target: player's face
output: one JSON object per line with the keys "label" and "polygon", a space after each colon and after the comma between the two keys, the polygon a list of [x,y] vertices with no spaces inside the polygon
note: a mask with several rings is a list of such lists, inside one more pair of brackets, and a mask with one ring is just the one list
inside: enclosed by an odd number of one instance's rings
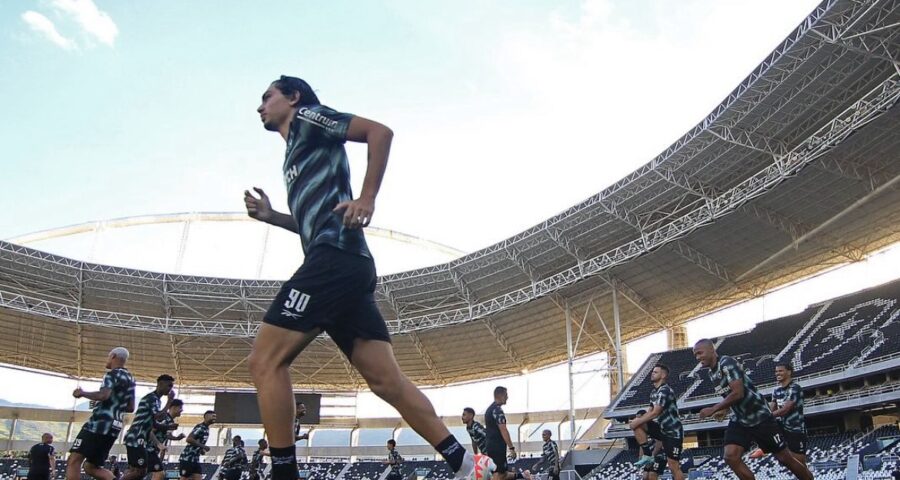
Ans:
{"label": "player's face", "polygon": [[205,418],[210,425],[215,423],[216,419],[216,414],[214,413],[210,413],[205,416]]}
{"label": "player's face", "polygon": [[655,383],[659,381],[662,377],[662,371],[660,368],[656,367],[652,370],[651,375],[651,381]]}
{"label": "player's face", "polygon": [[498,396],[498,403],[501,405],[505,405],[508,401],[508,392],[504,392]]}
{"label": "player's face", "polygon": [[468,412],[464,411],[462,415],[461,419],[463,423],[467,424],[472,420],[473,416],[473,415]]}
{"label": "player's face", "polygon": [[112,369],[113,367],[113,362],[114,358],[115,358],[113,354],[109,354],[107,358],[106,364],[105,367],[107,369]]}
{"label": "player's face", "polygon": [[549,441],[551,437],[550,433],[546,432],[542,432],[542,438],[544,442],[545,442]]}
{"label": "player's face", "polygon": [[162,395],[168,395],[172,390],[174,386],[174,383],[170,381],[165,381],[161,383],[161,391]]}
{"label": "player's face", "polygon": [[395,448],[394,447],[392,444],[389,443],[386,445],[388,450],[391,451]]}
{"label": "player's face", "polygon": [[694,346],[693,352],[696,359],[701,365],[708,368],[712,366],[714,359],[714,351],[713,347],[707,344],[704,343]]}
{"label": "player's face", "polygon": [[294,112],[290,99],[285,96],[280,90],[271,84],[262,97],[262,102],[257,109],[265,129],[271,131],[278,131],[280,126],[286,122],[289,122]]}
{"label": "player's face", "polygon": [[182,414],[183,408],[183,406],[179,405],[180,406],[175,406],[170,408],[170,414],[171,414],[173,418],[178,417]]}
{"label": "player's face", "polygon": [[296,414],[297,418],[304,417],[307,412],[306,406],[301,403],[296,405]]}
{"label": "player's face", "polygon": [[790,371],[780,366],[775,367],[775,377],[778,382],[789,381],[791,377],[790,375]]}

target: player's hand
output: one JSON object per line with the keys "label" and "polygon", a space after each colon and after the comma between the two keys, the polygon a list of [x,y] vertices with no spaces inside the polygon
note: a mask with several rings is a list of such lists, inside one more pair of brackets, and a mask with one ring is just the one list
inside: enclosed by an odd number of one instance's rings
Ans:
{"label": "player's hand", "polygon": [[718,411],[713,408],[715,407],[708,407],[703,409],[699,411],[699,416],[702,420],[704,418],[708,418],[712,416]]}
{"label": "player's hand", "polygon": [[632,430],[636,430],[641,424],[639,423],[637,417],[629,422],[629,428]]}
{"label": "player's hand", "polygon": [[173,400],[176,396],[176,393],[173,388],[167,395],[169,401]]}
{"label": "player's hand", "polygon": [[265,222],[272,220],[273,212],[269,198],[261,188],[253,187],[253,190],[260,196],[257,199],[249,190],[245,190],[244,195],[245,206],[249,217]]}
{"label": "player's hand", "polygon": [[517,457],[517,453],[514,447],[508,447],[507,456],[508,460],[512,461],[516,459]]}
{"label": "player's hand", "polygon": [[211,447],[207,446],[203,446],[202,449],[204,453],[205,453],[209,452]]}
{"label": "player's hand", "polygon": [[166,454],[167,450],[167,448],[168,447],[164,446],[160,448],[159,458],[164,458]]}
{"label": "player's hand", "polygon": [[304,433],[298,437],[298,441],[301,440],[307,440],[309,439],[309,435],[308,433]]}
{"label": "player's hand", "polygon": [[342,202],[337,205],[333,210],[334,213],[343,214],[343,223],[345,227],[353,229],[368,226],[371,220],[374,209],[374,199],[360,198],[355,200]]}
{"label": "player's hand", "polygon": [[185,434],[181,433],[183,434],[179,434],[176,438],[176,440],[183,440],[185,438]]}
{"label": "player's hand", "polygon": [[73,392],[73,394],[72,394],[74,398],[81,398],[83,395],[83,390],[81,387],[77,387]]}
{"label": "player's hand", "polygon": [[721,410],[717,412],[713,415],[714,419],[720,422],[725,420],[728,414],[727,410]]}

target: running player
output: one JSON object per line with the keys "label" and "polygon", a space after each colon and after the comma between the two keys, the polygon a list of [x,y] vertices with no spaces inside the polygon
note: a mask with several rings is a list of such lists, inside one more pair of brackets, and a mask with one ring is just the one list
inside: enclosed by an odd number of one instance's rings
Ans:
{"label": "running player", "polygon": [[50,480],[51,476],[51,470],[55,468],[56,460],[55,449],[52,444],[53,440],[53,435],[49,433],[43,433],[41,439],[41,443],[34,445],[29,452],[29,468],[27,476],[27,480]]}
{"label": "running player", "polygon": [[[163,421],[175,395],[173,388],[175,379],[166,373],[157,378],[157,388],[145,395],[139,403],[131,425],[125,436],[124,441],[126,447],[128,462],[128,468],[122,480],[138,480],[146,475],[148,466],[148,447],[150,443],[151,430],[155,422]],[[167,396],[167,401],[164,408],[160,410],[160,400],[161,396]]]}
{"label": "running player", "polygon": [[548,429],[542,430],[542,438],[543,442],[541,460],[532,467],[532,471],[537,471],[540,466],[547,472],[549,478],[553,480],[559,480],[560,468],[560,453],[557,443],[551,439],[553,433]]}
{"label": "running player", "polygon": [[485,414],[486,447],[485,452],[491,459],[495,466],[493,480],[506,480],[524,478],[521,473],[509,471],[508,461],[514,461],[517,457],[516,451],[507,428],[507,420],[501,406],[508,402],[508,393],[506,388],[500,385],[494,389],[494,402],[490,405]]}
{"label": "running player", "polygon": [[390,466],[390,471],[385,480],[402,480],[403,477],[401,468],[404,461],[403,457],[399,453],[396,448],[396,441],[392,439],[387,440],[388,457],[383,463]]}
{"label": "running player", "polygon": [[259,480],[265,478],[265,466],[264,457],[269,455],[268,448],[268,442],[264,439],[260,439],[258,442],[258,449],[254,452],[250,464],[249,480]]}
{"label": "running player", "polygon": [[240,435],[235,435],[232,440],[233,446],[226,451],[221,465],[222,469],[222,478],[225,480],[238,480],[241,478],[244,466],[248,464],[247,454],[244,449],[244,443]]}
{"label": "running player", "polygon": [[[303,264],[279,292],[259,328],[248,363],[258,394],[260,412],[271,446],[273,480],[295,480],[298,475],[292,423],[294,405],[289,368],[297,356],[323,331],[327,332],[365,380],[372,391],[396,409],[407,423],[445,458],[457,478],[481,478],[487,466],[476,469],[475,458],[467,452],[437,416],[429,400],[402,373],[393,354],[389,333],[373,297],[377,279],[374,263],[362,230],[371,222],[375,201],[386,167],[393,134],[388,127],[368,119],[336,111],[321,104],[310,85],[298,78],[283,76],[268,87],[257,110],[265,129],[279,133],[286,143],[283,173],[291,215],[275,212],[263,190],[255,187],[256,196],[245,190],[244,200],[249,217],[299,233],[305,257]],[[348,158],[343,144],[347,141],[368,143],[367,169],[360,196],[354,199],[350,188]]]}
{"label": "running player", "polygon": [[297,402],[295,409],[296,411],[294,422],[294,434],[295,442],[309,439],[309,433],[300,434],[301,426],[301,419],[305,416],[307,412],[307,408],[303,402]]}
{"label": "running player", "polygon": [[765,400],[734,358],[727,356],[718,356],[713,341],[704,338],[695,344],[692,352],[703,367],[709,368],[709,377],[715,388],[725,398],[716,405],[702,409],[699,414],[700,418],[708,418],[725,409],[730,408],[733,416],[727,427],[724,440],[724,459],[740,480],[752,480],[756,477],[743,461],[742,456],[749,448],[752,441],[756,441],[764,452],[771,453],[800,480],[812,480],[813,476],[807,468],[794,457],[787,448],[783,437]]}
{"label": "running player", "polygon": [[173,399],[170,404],[163,419],[154,423],[150,441],[147,446],[148,456],[147,467],[151,474],[151,480],[164,480],[165,476],[164,465],[164,460],[166,456],[168,441],[173,440],[177,441],[186,438],[183,433],[176,436],[171,433],[178,428],[178,424],[174,420],[182,414],[183,408],[183,401],[179,399]]}
{"label": "running player", "polygon": [[673,474],[674,480],[684,480],[680,465],[680,458],[683,442],[683,428],[678,411],[675,392],[666,382],[669,374],[669,368],[665,365],[657,364],[651,372],[650,379],[654,386],[650,399],[651,410],[631,421],[629,425],[642,449],[643,455],[635,464],[638,468],[654,462],[654,458],[652,454],[654,439],[662,442],[668,465]]}
{"label": "running player", "polygon": [[461,418],[471,439],[472,446],[474,454],[482,453],[486,453],[486,439],[484,426],[475,420],[475,412],[473,408],[469,407],[465,407]]}
{"label": "running player", "polygon": [[129,354],[128,350],[123,347],[117,347],[111,350],[107,358],[106,367],[109,371],[104,376],[100,390],[95,392],[85,392],[80,386],[73,391],[74,398],[88,398],[94,405],[92,415],[84,425],[72,445],[67,463],[66,474],[67,480],[80,480],[82,467],[85,473],[98,480],[111,480],[115,478],[112,472],[103,467],[112,446],[123,427],[124,415],[133,411],[135,406],[135,383],[132,376],[125,367]]}
{"label": "running player", "polygon": [[202,472],[200,462],[200,456],[211,450],[206,444],[209,434],[209,426],[215,423],[216,419],[215,411],[209,410],[204,413],[204,421],[196,425],[186,439],[187,446],[183,450],[179,458],[179,464],[180,476],[182,480],[202,480]]}
{"label": "running player", "polygon": [[805,465],[807,460],[806,453],[807,436],[803,411],[804,400],[801,386],[793,380],[793,366],[789,363],[781,363],[775,366],[775,375],[778,386],[774,389],[770,406],[775,417],[782,429],[788,448],[798,460]]}

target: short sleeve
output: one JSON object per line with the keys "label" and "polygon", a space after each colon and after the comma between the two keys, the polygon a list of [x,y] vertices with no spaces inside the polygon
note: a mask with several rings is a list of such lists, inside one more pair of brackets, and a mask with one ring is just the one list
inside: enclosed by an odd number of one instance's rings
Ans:
{"label": "short sleeve", "polygon": [[726,357],[728,358],[723,359],[721,367],[724,376],[729,383],[738,380],[742,380],[742,377],[740,369],[738,366],[736,361],[730,357]]}
{"label": "short sleeve", "polygon": [[354,115],[340,112],[323,105],[314,105],[312,106],[302,106],[298,109],[296,120],[301,123],[301,136],[308,136],[308,138],[317,140],[326,143],[344,143],[347,139],[347,135],[350,123]]}
{"label": "short sleeve", "polygon": [[802,391],[799,385],[794,384],[788,391],[786,400],[790,401],[799,402],[802,397]]}
{"label": "short sleeve", "polygon": [[114,390],[117,383],[117,379],[113,372],[107,372],[104,376],[102,384],[100,389],[107,389]]}
{"label": "short sleeve", "polygon": [[498,408],[494,411],[494,418],[496,422],[498,425],[503,424],[507,424],[507,420],[506,419],[505,414],[502,409]]}
{"label": "short sleeve", "polygon": [[191,435],[196,439],[203,436],[203,424],[197,424],[193,429],[190,435]]}

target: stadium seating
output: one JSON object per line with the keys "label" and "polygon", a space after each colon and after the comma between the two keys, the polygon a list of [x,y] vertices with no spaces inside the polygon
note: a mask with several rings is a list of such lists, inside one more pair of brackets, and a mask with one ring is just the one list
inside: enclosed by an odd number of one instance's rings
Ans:
{"label": "stadium seating", "polygon": [[[844,479],[848,456],[855,454],[865,455],[871,451],[868,463],[872,468],[866,468],[860,475],[860,479],[871,479],[889,478],[892,471],[900,467],[900,460],[897,455],[900,450],[900,429],[893,425],[880,427],[864,435],[859,432],[850,432],[810,437],[807,450],[808,462],[817,479],[832,480]],[[682,469],[702,472],[702,479],[733,479],[733,474],[724,461],[722,446],[686,449],[682,456]],[[632,465],[639,458],[637,449],[619,452],[611,461],[589,473],[584,480],[620,479],[633,480],[641,478],[641,472]],[[745,457],[745,461],[758,478],[785,480],[794,478],[771,454],[758,459]]]}

